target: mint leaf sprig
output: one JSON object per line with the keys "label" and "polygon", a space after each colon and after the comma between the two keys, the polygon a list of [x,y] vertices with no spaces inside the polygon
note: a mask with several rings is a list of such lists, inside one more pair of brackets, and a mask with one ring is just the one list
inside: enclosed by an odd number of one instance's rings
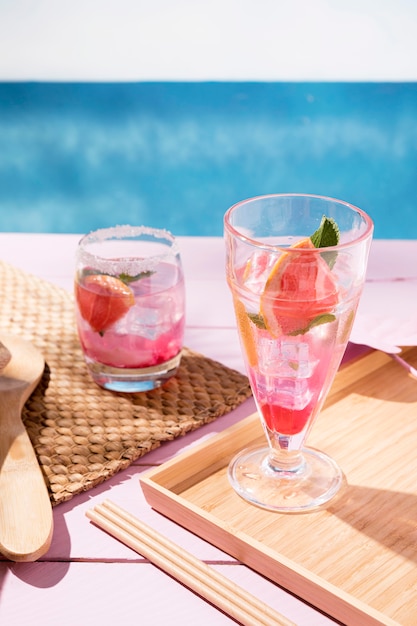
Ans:
{"label": "mint leaf sprig", "polygon": [[147,271],[143,271],[133,276],[130,275],[126,273],[122,273],[118,275],[118,278],[123,282],[128,285],[129,283],[133,282],[149,277],[155,273],[155,271],[149,270]]}
{"label": "mint leaf sprig", "polygon": [[[340,230],[335,220],[324,215],[323,216],[320,225],[316,231],[310,236],[310,239],[316,248],[330,247],[338,245],[340,238]],[[337,252],[323,252],[322,256],[329,266],[331,270],[336,262]]]}
{"label": "mint leaf sprig", "polygon": [[[155,273],[155,270],[146,270],[148,271],[143,271],[135,275],[131,275],[127,273],[121,273],[116,276],[119,280],[128,285],[133,282],[149,277]],[[101,272],[96,270],[92,268],[84,268],[81,273],[81,277],[85,277],[89,275],[96,275],[98,274],[103,275],[112,276],[114,275],[107,272]]]}
{"label": "mint leaf sprig", "polygon": [[328,247],[338,245],[340,238],[340,231],[338,226],[335,220],[324,215],[323,216],[320,225],[316,231],[310,236],[311,241],[316,248]]}

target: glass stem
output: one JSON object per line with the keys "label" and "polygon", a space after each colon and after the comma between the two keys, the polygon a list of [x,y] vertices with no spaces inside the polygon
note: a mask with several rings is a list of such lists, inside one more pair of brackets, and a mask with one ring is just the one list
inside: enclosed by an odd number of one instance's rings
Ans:
{"label": "glass stem", "polygon": [[283,472],[296,473],[303,470],[305,466],[305,461],[302,453],[298,445],[294,446],[294,439],[292,436],[280,435],[275,432],[275,436],[271,436],[273,433],[269,433],[270,448],[270,452],[268,460],[269,465],[274,471]]}

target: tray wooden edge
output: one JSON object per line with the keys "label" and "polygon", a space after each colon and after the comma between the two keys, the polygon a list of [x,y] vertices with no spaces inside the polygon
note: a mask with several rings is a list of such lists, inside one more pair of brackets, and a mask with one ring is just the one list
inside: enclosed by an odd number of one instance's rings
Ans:
{"label": "tray wooden edge", "polygon": [[236,451],[258,440],[263,441],[264,435],[258,415],[255,413],[238,423],[158,467],[148,471],[139,480],[144,496],[149,505],[157,511],[223,551],[293,594],[342,623],[351,624],[359,623],[363,626],[400,626],[397,622],[296,563],[282,555],[277,556],[274,551],[248,535],[234,528],[212,514],[196,506],[180,494],[185,490],[227,465]]}

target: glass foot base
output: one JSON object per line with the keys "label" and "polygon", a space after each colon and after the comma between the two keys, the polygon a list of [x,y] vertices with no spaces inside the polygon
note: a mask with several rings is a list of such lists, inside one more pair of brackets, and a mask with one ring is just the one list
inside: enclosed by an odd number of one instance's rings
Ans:
{"label": "glass foot base", "polygon": [[259,448],[249,448],[242,451],[234,457],[230,463],[228,473],[230,482],[235,491],[243,498],[252,504],[268,510],[285,513],[299,513],[311,511],[321,507],[335,497],[344,482],[344,475],[335,461],[322,452],[308,448],[302,450],[304,462],[296,471],[280,470],[275,469],[269,462],[270,449],[266,446]]}
{"label": "glass foot base", "polygon": [[150,391],[159,387],[175,374],[180,363],[181,353],[169,361],[152,367],[144,368],[118,368],[101,364],[86,357],[85,358],[88,370],[93,380],[100,386],[108,390],[123,393],[133,393]]}

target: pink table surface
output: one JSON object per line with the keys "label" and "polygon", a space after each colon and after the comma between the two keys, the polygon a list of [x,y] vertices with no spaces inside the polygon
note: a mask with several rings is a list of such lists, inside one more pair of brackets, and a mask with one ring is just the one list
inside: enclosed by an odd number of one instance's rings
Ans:
{"label": "pink table surface", "polygon": [[[7,626],[93,625],[112,626],[116,623],[140,623],[152,626],[167,623],[171,625],[225,625],[235,622],[149,563],[140,556],[91,524],[85,516],[86,510],[108,498],[134,514],[201,559],[209,563],[228,577],[275,608],[298,626],[327,626],[335,622],[211,545],[152,510],[146,502],[140,489],[139,476],[149,468],[162,463],[182,451],[254,412],[255,408],[252,398],[236,410],[195,432],[163,445],[105,483],[54,508],[54,533],[51,548],[37,563],[17,564],[0,558],[0,624]],[[224,249],[222,238],[179,237],[186,279],[187,299],[186,345],[239,371],[243,370],[230,297],[224,277]],[[0,233],[0,259],[71,291],[75,248],[80,236],[70,235]],[[361,308],[362,313],[380,311],[386,304],[387,289],[395,288],[397,310],[403,300],[417,308],[417,297],[410,298],[410,287],[414,287],[417,262],[417,242],[375,240],[372,247],[367,283]]]}

